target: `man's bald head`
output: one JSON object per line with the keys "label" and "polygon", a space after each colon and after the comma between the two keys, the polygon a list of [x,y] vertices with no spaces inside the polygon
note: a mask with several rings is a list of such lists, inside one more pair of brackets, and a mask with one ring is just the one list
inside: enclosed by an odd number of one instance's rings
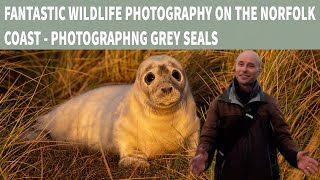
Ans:
{"label": "man's bald head", "polygon": [[248,51],[245,51],[239,54],[236,60],[236,64],[239,60],[244,59],[250,59],[254,60],[257,64],[256,64],[259,68],[260,70],[261,64],[261,60],[258,54],[255,52],[251,50],[246,50]]}
{"label": "man's bald head", "polygon": [[236,61],[235,76],[240,86],[244,86],[251,87],[253,84],[257,79],[260,73],[260,67],[261,61],[259,55],[253,51],[244,51],[237,57]]}

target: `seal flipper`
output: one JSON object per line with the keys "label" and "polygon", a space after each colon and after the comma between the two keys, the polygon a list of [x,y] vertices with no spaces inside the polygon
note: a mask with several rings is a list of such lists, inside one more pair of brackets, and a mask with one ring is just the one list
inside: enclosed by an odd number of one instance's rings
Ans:
{"label": "seal flipper", "polygon": [[35,139],[44,140],[48,140],[52,139],[50,134],[49,132],[38,128],[38,124],[36,124],[30,127],[19,136],[20,139],[27,140],[37,140]]}
{"label": "seal flipper", "polygon": [[127,167],[130,166],[141,168],[145,168],[143,169],[149,168],[150,165],[148,161],[146,156],[142,156],[142,157],[138,155],[134,154],[129,154],[120,159],[119,164],[121,166]]}

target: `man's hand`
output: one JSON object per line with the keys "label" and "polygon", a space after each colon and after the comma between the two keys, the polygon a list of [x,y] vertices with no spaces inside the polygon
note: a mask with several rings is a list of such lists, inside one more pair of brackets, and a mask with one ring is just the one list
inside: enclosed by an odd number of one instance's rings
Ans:
{"label": "man's hand", "polygon": [[205,169],[205,165],[208,159],[208,154],[203,148],[199,148],[199,151],[198,149],[199,154],[193,158],[190,162],[190,166],[192,173],[196,175],[197,176],[199,176]]}
{"label": "man's hand", "polygon": [[309,176],[314,173],[316,173],[318,170],[318,162],[314,159],[308,156],[308,152],[306,151],[299,151],[297,154],[297,164],[299,169],[303,171],[305,175]]}

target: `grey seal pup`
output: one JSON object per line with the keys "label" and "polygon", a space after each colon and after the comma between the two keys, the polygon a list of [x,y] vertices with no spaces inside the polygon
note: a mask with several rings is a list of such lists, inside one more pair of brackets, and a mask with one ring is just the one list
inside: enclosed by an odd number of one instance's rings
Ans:
{"label": "grey seal pup", "polygon": [[194,152],[198,143],[200,124],[199,118],[197,117],[195,104],[184,68],[178,61],[171,57],[166,55],[160,55],[158,56],[152,56],[143,61],[137,70],[135,82],[130,85],[110,85],[94,89],[71,99],[60,105],[47,114],[39,117],[36,123],[33,127],[34,131],[27,136],[29,139],[33,139],[41,133],[45,132],[50,134],[53,139],[74,142],[95,149],[111,150],[120,154],[120,160],[119,164],[125,166],[134,166],[149,167],[148,159],[164,154],[176,151],[183,148]]}

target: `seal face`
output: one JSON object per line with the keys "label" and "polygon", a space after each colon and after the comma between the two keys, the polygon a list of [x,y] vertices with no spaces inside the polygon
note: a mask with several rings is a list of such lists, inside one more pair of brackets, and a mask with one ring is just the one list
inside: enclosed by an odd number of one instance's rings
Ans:
{"label": "seal face", "polygon": [[188,88],[184,88],[188,86],[186,76],[183,67],[174,59],[168,56],[153,56],[144,61],[139,67],[135,83],[139,92],[143,92],[145,95],[141,101],[146,104],[146,107],[150,109],[153,113],[170,113],[177,110],[181,104],[185,102],[186,95]]}
{"label": "seal face", "polygon": [[[160,56],[152,56],[141,63],[137,71],[135,82],[131,85],[114,85],[97,88],[72,99],[62,104],[47,114],[40,117],[34,126],[35,132],[44,131],[49,132],[50,136],[55,139],[69,141],[79,143],[92,148],[117,151],[120,155],[120,165],[127,166],[136,165],[134,166],[149,167],[148,159],[153,158],[159,155],[175,151],[188,145],[191,153],[195,151],[198,141],[198,133],[200,126],[200,122],[196,114],[196,109],[195,105],[184,69],[180,63],[170,56],[162,55]],[[33,134],[27,137],[36,137]]]}

